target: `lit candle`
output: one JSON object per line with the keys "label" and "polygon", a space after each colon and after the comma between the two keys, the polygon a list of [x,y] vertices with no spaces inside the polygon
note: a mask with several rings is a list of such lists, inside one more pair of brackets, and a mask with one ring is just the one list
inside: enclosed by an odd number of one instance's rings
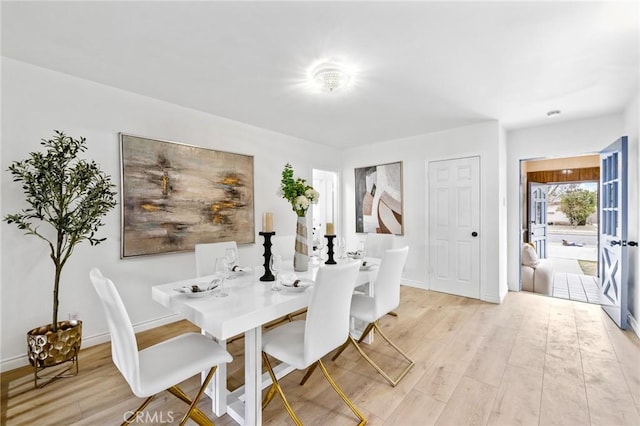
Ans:
{"label": "lit candle", "polygon": [[263,212],[262,225],[262,231],[265,232],[273,232],[273,213],[271,212],[265,212],[264,214]]}
{"label": "lit candle", "polygon": [[326,226],[326,235],[335,235],[334,228],[334,224],[332,223],[327,223]]}

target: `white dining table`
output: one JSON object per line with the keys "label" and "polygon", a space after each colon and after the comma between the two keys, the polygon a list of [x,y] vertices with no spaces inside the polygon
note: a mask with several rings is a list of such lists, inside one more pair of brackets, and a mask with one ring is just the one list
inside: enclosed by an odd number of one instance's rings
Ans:
{"label": "white dining table", "polygon": [[[207,393],[212,398],[212,410],[218,416],[228,413],[237,423],[244,425],[262,425],[262,411],[261,402],[262,390],[271,384],[268,374],[262,374],[262,325],[307,307],[313,287],[301,292],[295,292],[285,289],[278,291],[271,291],[271,282],[264,282],[259,280],[263,267],[258,267],[225,281],[227,297],[217,297],[213,294],[202,298],[192,298],[176,289],[205,281],[208,277],[185,279],[152,287],[152,297],[154,301],[179,314],[200,328],[224,347],[226,347],[226,340],[244,332],[245,364],[245,385],[231,392],[227,391],[227,372],[226,365],[220,365]],[[373,267],[361,271],[358,275],[356,287],[374,281],[378,269],[373,261]],[[331,265],[310,265],[309,270],[305,272],[295,272],[298,278],[314,281],[319,267],[331,267]],[[283,362],[275,370],[278,378],[294,370]],[[287,269],[292,270],[291,265]]]}

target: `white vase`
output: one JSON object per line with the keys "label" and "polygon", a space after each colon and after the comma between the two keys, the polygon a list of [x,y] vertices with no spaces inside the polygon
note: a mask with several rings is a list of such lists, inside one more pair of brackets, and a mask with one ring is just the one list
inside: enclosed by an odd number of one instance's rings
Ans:
{"label": "white vase", "polygon": [[306,216],[298,216],[297,218],[294,263],[294,271],[302,272],[308,270],[309,264],[307,229],[307,223]]}

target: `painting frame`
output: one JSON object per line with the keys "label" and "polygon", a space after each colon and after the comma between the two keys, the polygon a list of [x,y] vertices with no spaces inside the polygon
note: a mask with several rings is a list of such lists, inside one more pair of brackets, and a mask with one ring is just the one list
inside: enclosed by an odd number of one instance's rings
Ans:
{"label": "painting frame", "polygon": [[354,168],[355,217],[356,233],[385,233],[397,235],[404,235],[403,194],[403,161],[394,162],[362,167]]}
{"label": "painting frame", "polygon": [[254,156],[229,152],[193,145],[119,132],[121,187],[121,258],[193,251],[196,244],[229,241],[236,241],[238,245],[255,243]]}

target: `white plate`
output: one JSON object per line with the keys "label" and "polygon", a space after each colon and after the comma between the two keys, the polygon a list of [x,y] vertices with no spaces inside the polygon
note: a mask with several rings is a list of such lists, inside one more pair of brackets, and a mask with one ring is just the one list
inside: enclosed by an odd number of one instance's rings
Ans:
{"label": "white plate", "polygon": [[360,266],[360,271],[366,271],[371,269],[377,266],[376,264],[372,263],[368,263],[365,265]]}
{"label": "white plate", "polygon": [[300,279],[296,286],[293,285],[293,283],[283,283],[281,284],[283,288],[284,288],[289,292],[302,292],[304,291],[308,288],[314,284],[311,280],[304,279]]}
{"label": "white plate", "polygon": [[[206,280],[208,281],[196,282],[190,285],[186,285],[180,288],[175,288],[174,291],[185,294],[190,298],[199,298],[204,297],[211,294],[218,286],[218,284],[214,284],[211,288],[207,288],[211,285],[210,281]],[[194,292],[192,288],[193,284],[197,286],[201,289],[207,289]]]}
{"label": "white plate", "polygon": [[201,298],[206,297],[212,294],[217,288],[217,286],[213,288],[208,290],[196,292],[193,292],[187,293],[187,297],[190,298]]}
{"label": "white plate", "polygon": [[231,271],[230,274],[231,277],[235,277],[242,276],[247,274],[252,273],[252,269],[248,267],[242,267],[243,270],[239,271]]}

